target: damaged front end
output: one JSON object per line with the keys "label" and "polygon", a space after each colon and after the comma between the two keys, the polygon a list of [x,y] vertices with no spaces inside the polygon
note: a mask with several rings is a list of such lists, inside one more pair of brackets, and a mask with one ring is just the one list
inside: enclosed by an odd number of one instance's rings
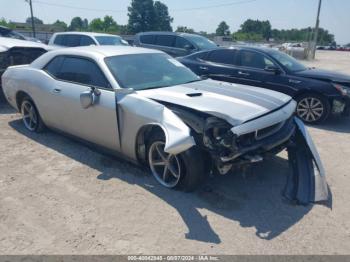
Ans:
{"label": "damaged front end", "polygon": [[[325,177],[325,173],[319,155],[311,138],[303,123],[293,115],[295,103],[293,102],[283,108],[260,118],[248,122],[236,127],[232,127],[229,123],[217,117],[180,107],[176,105],[166,105],[190,127],[197,145],[210,154],[213,171],[222,174],[226,174],[235,167],[240,168],[253,163],[261,161],[270,156],[274,155],[287,148],[291,171],[288,177],[285,191],[285,195],[288,199],[296,201],[301,204],[307,204],[311,202],[316,202],[328,200],[328,189]],[[260,124],[264,122],[264,126]]]}

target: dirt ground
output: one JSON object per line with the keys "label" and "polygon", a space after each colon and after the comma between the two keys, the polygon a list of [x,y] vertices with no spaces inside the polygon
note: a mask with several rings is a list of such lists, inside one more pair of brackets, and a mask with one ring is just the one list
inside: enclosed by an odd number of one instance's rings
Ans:
{"label": "dirt ground", "polygon": [[[325,165],[328,182],[332,192],[332,202],[328,207],[323,205],[295,206],[283,200],[281,196],[288,170],[286,153],[253,167],[249,173],[211,178],[204,188],[195,193],[184,193],[165,189],[158,185],[148,171],[98,152],[68,138],[50,131],[43,134],[31,134],[25,130],[17,114],[1,100],[0,105],[0,254],[282,254],[350,254],[350,175],[350,118],[333,118],[321,126],[309,128]],[[338,70],[350,74],[350,53],[330,52],[318,52],[316,61],[309,65]]]}

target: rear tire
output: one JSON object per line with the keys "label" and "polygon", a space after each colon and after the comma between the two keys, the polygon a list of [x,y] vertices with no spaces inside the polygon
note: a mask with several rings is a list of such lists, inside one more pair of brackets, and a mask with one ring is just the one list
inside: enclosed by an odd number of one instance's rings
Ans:
{"label": "rear tire", "polygon": [[21,111],[23,123],[27,130],[38,133],[42,132],[45,130],[45,126],[36,107],[34,103],[29,97],[26,97],[22,100],[21,105]]}
{"label": "rear tire", "polygon": [[308,93],[300,96],[296,98],[297,104],[296,113],[298,117],[306,123],[311,124],[318,124],[326,120],[329,115],[331,106],[327,99],[320,95],[313,93]]}
{"label": "rear tire", "polygon": [[205,170],[203,161],[202,152],[195,146],[184,152],[176,155],[172,155],[164,152],[165,140],[164,135],[158,132],[153,134],[152,134],[147,144],[148,160],[149,167],[156,180],[162,185],[168,188],[175,189],[179,189],[188,192],[193,191],[204,182],[207,176],[207,172]]}

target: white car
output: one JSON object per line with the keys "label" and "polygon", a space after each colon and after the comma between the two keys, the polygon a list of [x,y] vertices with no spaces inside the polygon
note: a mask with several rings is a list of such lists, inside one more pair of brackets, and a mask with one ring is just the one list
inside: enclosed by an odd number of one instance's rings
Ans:
{"label": "white car", "polygon": [[24,125],[30,132],[38,132],[43,130],[45,126],[62,131],[71,135],[108,149],[117,155],[148,166],[159,183],[168,188],[181,188],[187,191],[195,189],[211,171],[225,175],[235,166],[242,166],[260,161],[287,148],[292,171],[287,187],[286,196],[299,201],[304,204],[327,199],[328,195],[327,185],[321,161],[309,135],[302,122],[294,117],[296,102],[284,94],[261,88],[232,84],[201,78],[176,60],[161,51],[132,47],[91,47],[65,48],[49,52],[34,61],[31,65],[12,67],[5,72],[2,79],[5,96],[12,106],[22,113]]}
{"label": "white car", "polygon": [[95,45],[99,46],[100,45],[128,45],[128,42],[124,40],[119,36],[115,35],[101,33],[87,32],[59,32],[61,33],[56,33],[50,38],[49,45],[53,45],[63,47],[71,47],[86,46]]}

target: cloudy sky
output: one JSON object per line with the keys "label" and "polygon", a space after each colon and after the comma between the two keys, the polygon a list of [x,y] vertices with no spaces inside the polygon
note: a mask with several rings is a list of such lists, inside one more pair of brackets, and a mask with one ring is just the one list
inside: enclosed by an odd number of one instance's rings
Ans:
{"label": "cloudy sky", "polygon": [[[232,31],[237,30],[242,22],[249,18],[253,19],[270,20],[272,27],[280,29],[301,28],[309,26],[314,26],[318,2],[318,0],[160,0],[169,7],[170,13],[174,18],[173,28],[175,28],[179,25],[184,25],[193,28],[197,31],[201,31],[214,32],[218,24],[223,20],[228,23]],[[33,0],[34,10],[34,15],[42,19],[46,23],[51,23],[58,19],[62,20],[69,23],[73,16],[80,16],[89,20],[106,15],[112,15],[119,24],[126,24],[128,19],[127,14],[127,8],[132,0]],[[327,29],[335,35],[337,42],[341,44],[350,43],[350,0],[323,0],[321,15],[321,26]],[[20,22],[25,20],[30,14],[28,4],[23,0],[0,0],[1,5],[0,16],[8,20]]]}

